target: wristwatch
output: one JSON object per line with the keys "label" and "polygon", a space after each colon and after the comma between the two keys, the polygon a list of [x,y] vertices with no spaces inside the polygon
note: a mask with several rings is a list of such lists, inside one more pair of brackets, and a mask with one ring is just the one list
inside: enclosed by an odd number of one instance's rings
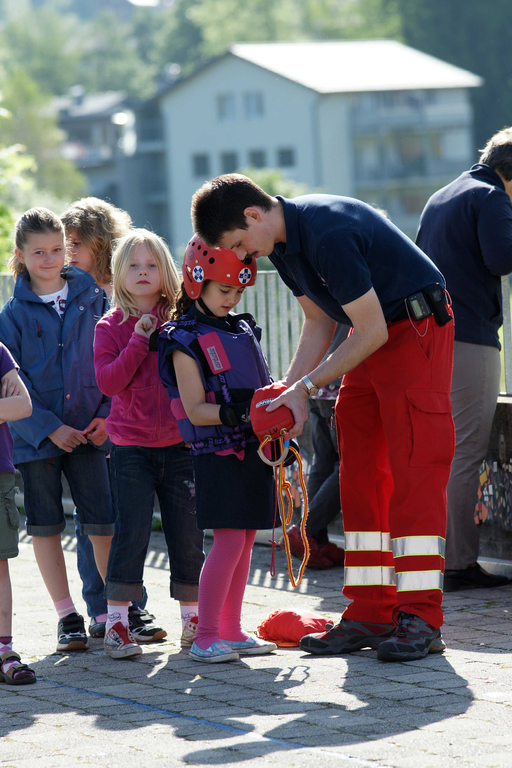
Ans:
{"label": "wristwatch", "polygon": [[308,391],[308,397],[310,397],[317,394],[319,390],[319,386],[318,388],[310,379],[309,376],[306,375],[302,377],[302,381],[305,385]]}

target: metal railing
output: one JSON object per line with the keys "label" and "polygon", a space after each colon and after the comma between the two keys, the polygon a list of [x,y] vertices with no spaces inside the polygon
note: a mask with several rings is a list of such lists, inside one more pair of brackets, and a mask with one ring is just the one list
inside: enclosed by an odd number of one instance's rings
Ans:
{"label": "metal railing", "polygon": [[[236,312],[251,312],[262,329],[262,346],[265,353],[274,379],[276,380],[282,377],[286,370],[297,346],[303,319],[303,314],[300,306],[290,291],[274,271],[260,271],[255,287],[246,290]],[[0,273],[1,307],[12,295],[15,281],[10,273]]]}
{"label": "metal railing", "polygon": [[[236,311],[252,313],[262,329],[262,346],[267,358],[272,375],[275,381],[283,376],[297,347],[303,320],[302,310],[291,292],[274,271],[259,271],[256,286],[245,291]],[[509,277],[505,275],[502,279],[503,311],[503,339],[502,360],[504,375],[504,384],[502,394],[512,395],[512,319]],[[0,273],[0,301],[2,307],[13,293],[14,279],[10,273]]]}
{"label": "metal railing", "polygon": [[503,334],[502,357],[502,363],[504,371],[504,377],[505,385],[503,394],[512,395],[512,334],[511,330],[512,326],[509,275],[501,277],[503,313]]}

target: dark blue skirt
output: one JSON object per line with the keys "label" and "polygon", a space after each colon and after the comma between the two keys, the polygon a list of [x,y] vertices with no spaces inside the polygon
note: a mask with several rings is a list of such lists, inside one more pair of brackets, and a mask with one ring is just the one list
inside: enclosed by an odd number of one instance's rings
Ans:
{"label": "dark blue skirt", "polygon": [[197,524],[199,529],[222,528],[247,529],[268,529],[273,527],[274,521],[275,498],[273,469],[264,463],[257,454],[258,443],[254,442],[246,446],[244,459],[240,460],[235,455],[219,456],[214,453],[193,456],[195,479]]}

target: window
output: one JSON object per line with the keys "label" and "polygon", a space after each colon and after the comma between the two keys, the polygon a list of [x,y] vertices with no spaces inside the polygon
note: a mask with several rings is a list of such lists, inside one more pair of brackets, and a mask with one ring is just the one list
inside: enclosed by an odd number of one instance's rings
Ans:
{"label": "window", "polygon": [[236,152],[225,152],[221,154],[221,169],[223,174],[227,173],[231,173],[235,171],[238,167],[238,157]]}
{"label": "window", "polygon": [[248,92],[243,95],[244,111],[245,117],[249,119],[262,117],[264,113],[264,105],[263,94],[260,92]]}
{"label": "window", "polygon": [[222,121],[233,120],[236,116],[235,95],[232,93],[225,93],[217,95],[217,111],[218,119]]}
{"label": "window", "polygon": [[295,165],[295,152],[293,148],[289,148],[278,149],[277,153],[278,167],[290,167]]}
{"label": "window", "polygon": [[209,156],[206,154],[196,154],[192,156],[193,174],[195,176],[202,176],[206,177],[210,175],[210,167]]}
{"label": "window", "polygon": [[249,165],[255,168],[262,168],[266,166],[266,154],[264,150],[253,150],[249,152]]}

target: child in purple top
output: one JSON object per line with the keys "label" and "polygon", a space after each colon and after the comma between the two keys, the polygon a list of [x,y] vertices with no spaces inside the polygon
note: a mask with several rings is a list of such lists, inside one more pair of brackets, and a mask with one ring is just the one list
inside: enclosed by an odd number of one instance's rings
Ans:
{"label": "child in purple top", "polygon": [[12,460],[13,440],[7,422],[29,417],[33,411],[27,389],[18,375],[16,363],[7,348],[0,342],[0,526],[0,681],[12,685],[21,685],[37,682],[34,671],[21,662],[20,656],[12,650],[12,594],[8,563],[8,559],[18,555],[18,538],[19,516],[14,499],[17,490],[14,484],[14,466]]}

